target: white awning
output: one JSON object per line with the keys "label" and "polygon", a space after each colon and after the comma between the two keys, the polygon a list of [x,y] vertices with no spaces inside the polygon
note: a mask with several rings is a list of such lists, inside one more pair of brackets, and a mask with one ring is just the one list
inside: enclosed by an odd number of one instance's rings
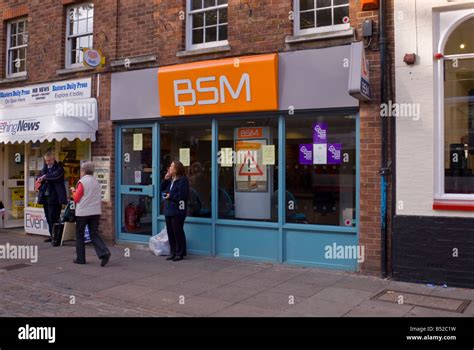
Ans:
{"label": "white awning", "polygon": [[98,118],[97,101],[93,98],[51,103],[46,103],[27,106],[23,107],[0,108],[0,143],[8,143],[37,142],[67,139],[71,141],[77,138],[83,141],[89,139],[95,142],[98,128]]}

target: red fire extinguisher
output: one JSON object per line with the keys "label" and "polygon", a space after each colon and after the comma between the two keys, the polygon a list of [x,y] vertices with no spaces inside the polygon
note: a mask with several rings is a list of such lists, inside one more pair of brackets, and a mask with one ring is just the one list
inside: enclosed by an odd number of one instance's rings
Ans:
{"label": "red fire extinguisher", "polygon": [[138,210],[137,209],[132,203],[129,203],[125,209],[125,226],[128,232],[133,231],[137,229]]}

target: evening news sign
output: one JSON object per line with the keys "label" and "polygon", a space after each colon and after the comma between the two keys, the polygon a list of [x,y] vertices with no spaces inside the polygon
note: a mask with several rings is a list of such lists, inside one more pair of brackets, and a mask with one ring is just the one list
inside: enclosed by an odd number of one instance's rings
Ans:
{"label": "evening news sign", "polygon": [[229,113],[259,111],[272,111],[278,109],[278,55],[270,54],[201,62],[161,68],[158,71],[161,116],[169,116]]}

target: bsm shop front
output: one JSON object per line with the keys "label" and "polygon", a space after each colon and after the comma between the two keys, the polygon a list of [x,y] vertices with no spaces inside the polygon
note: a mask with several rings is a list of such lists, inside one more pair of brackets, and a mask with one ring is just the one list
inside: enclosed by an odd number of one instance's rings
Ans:
{"label": "bsm shop front", "polygon": [[190,194],[185,228],[188,251],[197,254],[301,265],[326,267],[356,271],[361,256],[355,253],[359,240],[359,100],[351,96],[348,87],[354,71],[361,86],[361,61],[354,62],[358,69],[343,64],[355,51],[362,52],[360,44],[321,49],[213,60],[159,68],[116,73],[112,75],[111,115],[116,125],[116,224],[118,241],[146,242],[165,227],[160,190],[160,182],[172,160],[180,160],[185,166],[190,183]]}

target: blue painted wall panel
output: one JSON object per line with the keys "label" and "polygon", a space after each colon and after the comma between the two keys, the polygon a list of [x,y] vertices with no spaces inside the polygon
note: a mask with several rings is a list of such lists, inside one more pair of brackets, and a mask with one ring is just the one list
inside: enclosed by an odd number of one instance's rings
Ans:
{"label": "blue painted wall panel", "polygon": [[[344,248],[348,253],[353,251],[345,248],[345,246],[354,246],[358,245],[358,236],[355,234],[343,234],[332,232],[318,232],[291,230],[285,230],[284,237],[285,263],[307,265],[318,266],[328,268],[341,269],[351,271],[357,271],[357,255],[352,259],[342,259],[337,256],[337,251],[341,249],[340,246],[344,246]],[[329,254],[333,252],[336,254]]]}
{"label": "blue painted wall panel", "polygon": [[278,229],[273,229],[253,227],[233,226],[221,225],[223,226],[216,225],[216,249],[217,255],[229,257],[234,257],[234,248],[239,249],[239,259],[249,259],[263,261],[269,261],[276,262],[278,258]]}

